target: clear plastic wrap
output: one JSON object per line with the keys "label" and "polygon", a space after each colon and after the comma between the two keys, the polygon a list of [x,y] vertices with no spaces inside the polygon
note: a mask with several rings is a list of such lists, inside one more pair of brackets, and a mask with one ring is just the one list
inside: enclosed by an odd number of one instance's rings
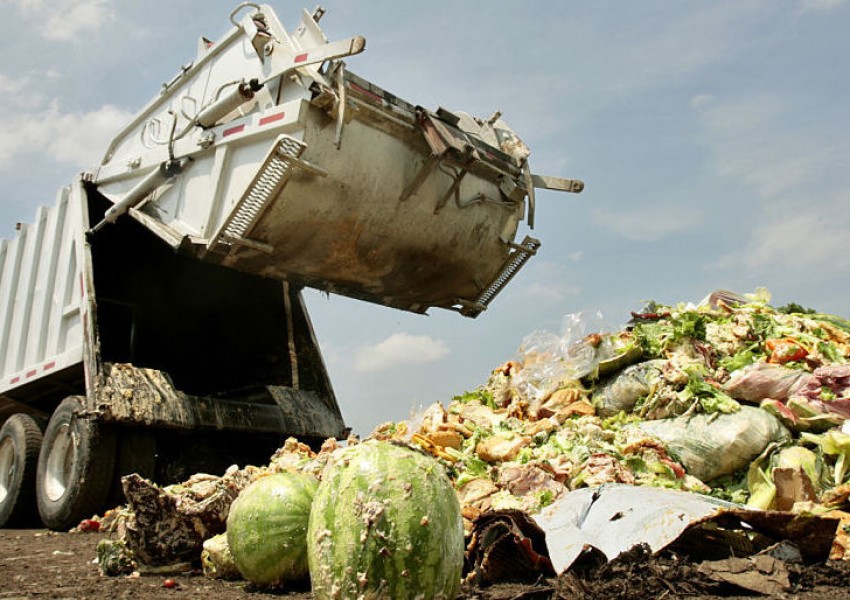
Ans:
{"label": "clear plastic wrap", "polygon": [[513,380],[514,387],[522,396],[530,400],[539,401],[543,400],[567,381],[574,381],[597,373],[600,363],[613,357],[615,350],[612,336],[604,332],[602,313],[585,313],[580,312],[565,315],[560,335],[544,331],[536,331],[527,336],[522,343],[519,351],[522,368]]}

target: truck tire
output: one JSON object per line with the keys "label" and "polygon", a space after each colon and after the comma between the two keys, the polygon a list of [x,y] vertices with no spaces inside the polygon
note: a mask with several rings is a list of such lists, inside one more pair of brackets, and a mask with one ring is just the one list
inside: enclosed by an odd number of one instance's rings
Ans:
{"label": "truck tire", "polygon": [[116,441],[114,433],[92,419],[80,416],[84,406],[84,397],[70,396],[61,402],[51,417],[45,432],[38,463],[36,491],[38,510],[44,525],[53,530],[67,530],[100,510],[104,505],[111,486],[115,462]]}
{"label": "truck tire", "polygon": [[42,440],[42,432],[37,422],[29,415],[18,413],[9,417],[0,429],[0,527],[15,527],[32,525],[38,522],[38,515],[35,496],[37,463]]}

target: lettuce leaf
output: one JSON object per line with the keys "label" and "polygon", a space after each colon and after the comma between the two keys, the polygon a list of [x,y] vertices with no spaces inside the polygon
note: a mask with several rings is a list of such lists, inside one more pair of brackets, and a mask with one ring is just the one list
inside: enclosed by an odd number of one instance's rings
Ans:
{"label": "lettuce leaf", "polygon": [[687,401],[693,399],[698,401],[703,413],[720,413],[729,414],[741,410],[740,404],[721,389],[705,380],[702,369],[693,367],[686,370],[688,381],[680,395],[683,400]]}
{"label": "lettuce leaf", "polygon": [[817,435],[809,433],[801,433],[801,440],[805,442],[812,443],[818,446],[822,452],[826,455],[835,457],[835,464],[833,468],[833,485],[837,486],[843,483],[850,467],[850,435],[843,433],[837,429],[833,429],[823,434]]}

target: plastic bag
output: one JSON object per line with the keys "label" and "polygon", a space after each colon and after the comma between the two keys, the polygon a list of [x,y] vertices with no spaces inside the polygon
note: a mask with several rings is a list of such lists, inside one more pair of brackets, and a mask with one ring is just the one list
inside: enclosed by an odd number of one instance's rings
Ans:
{"label": "plastic bag", "polygon": [[661,359],[657,359],[636,364],[628,367],[604,383],[597,386],[592,397],[592,402],[598,416],[605,417],[613,416],[622,411],[631,412],[639,398],[645,396],[650,393],[652,387],[659,379],[662,367],[666,361]]}
{"label": "plastic bag", "polygon": [[544,331],[536,331],[526,337],[521,344],[519,351],[522,368],[512,380],[515,388],[525,399],[543,401],[565,381],[577,380],[597,372],[600,362],[612,358],[615,353],[610,334],[596,333],[602,331],[602,314],[598,312],[588,315],[582,312],[565,315],[560,335]]}
{"label": "plastic bag", "polygon": [[819,390],[820,386],[813,375],[805,371],[792,369],[783,366],[761,362],[757,362],[734,372],[729,380],[724,384],[723,388],[732,398],[752,402],[759,402],[766,398],[777,400],[786,400],[798,390],[807,386],[810,381],[814,381],[815,385]]}
{"label": "plastic bag", "polygon": [[791,435],[775,416],[759,408],[743,405],[740,411],[728,414],[699,415],[652,421],[646,421],[635,425],[639,430],[661,441],[672,455],[679,460],[689,474],[707,482],[720,476],[732,473],[745,466],[762,453],[769,443],[790,441]]}
{"label": "plastic bag", "polygon": [[561,338],[552,332],[536,331],[524,338],[520,348],[520,360],[522,367],[512,379],[512,385],[521,396],[531,401],[542,401],[554,392],[563,380],[567,378],[567,370],[563,359]]}
{"label": "plastic bag", "polygon": [[611,335],[602,333],[605,329],[601,312],[597,312],[589,315],[583,312],[569,314],[564,317],[562,328],[561,342],[568,374],[573,379],[579,379],[596,372],[600,363],[613,357],[615,353]]}

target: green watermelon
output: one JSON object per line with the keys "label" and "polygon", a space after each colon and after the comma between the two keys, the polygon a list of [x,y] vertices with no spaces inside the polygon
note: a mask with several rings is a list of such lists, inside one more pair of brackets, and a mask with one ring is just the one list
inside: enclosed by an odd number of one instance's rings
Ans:
{"label": "green watermelon", "polygon": [[308,556],[314,597],[318,600],[334,600],[362,598],[396,600],[454,600],[459,590],[464,557],[464,533],[459,503],[454,490],[442,466],[432,458],[408,447],[385,442],[371,441],[336,451],[325,470],[315,498],[308,531]]}
{"label": "green watermelon", "polygon": [[289,582],[306,578],[308,571],[306,535],[311,507],[318,483],[313,476],[291,473],[280,473],[264,477],[252,483],[241,493],[231,506],[227,521],[227,542],[236,565],[244,578],[258,586],[277,587]]}

